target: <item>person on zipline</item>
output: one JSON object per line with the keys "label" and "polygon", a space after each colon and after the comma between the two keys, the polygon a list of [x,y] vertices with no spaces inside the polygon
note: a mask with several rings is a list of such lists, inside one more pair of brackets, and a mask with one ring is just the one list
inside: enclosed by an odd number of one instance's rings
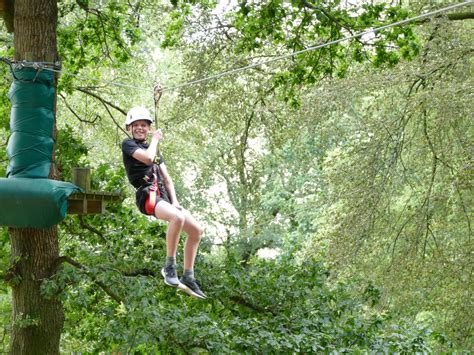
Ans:
{"label": "person on zipline", "polygon": [[[161,131],[157,130],[152,134],[150,144],[146,142],[148,135],[151,131],[152,118],[148,110],[143,107],[134,107],[128,112],[125,124],[127,130],[131,132],[133,138],[125,139],[122,143],[122,157],[129,182],[136,188],[136,203],[140,211],[146,215],[152,215],[159,219],[167,221],[168,225],[166,236],[166,242],[167,256],[165,266],[160,270],[167,285],[181,289],[190,295],[202,299],[206,298],[194,276],[194,264],[203,230],[200,224],[194,219],[192,215],[179,204],[173,182],[167,170],[163,157],[158,151],[158,144],[162,137]],[[181,231],[185,232],[188,236],[184,247],[184,273],[180,280],[177,275],[176,254]],[[154,189],[156,198],[150,198],[149,193],[153,193]],[[156,157],[159,162],[154,162]]]}

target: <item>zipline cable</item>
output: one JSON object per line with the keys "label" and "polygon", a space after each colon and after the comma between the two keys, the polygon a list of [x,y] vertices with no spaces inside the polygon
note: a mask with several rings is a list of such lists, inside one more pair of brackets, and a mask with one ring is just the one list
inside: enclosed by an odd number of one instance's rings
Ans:
{"label": "zipline cable", "polygon": [[[95,79],[100,83],[104,83],[108,85],[113,86],[128,88],[148,91],[151,89],[141,86],[136,86],[128,84],[112,81],[101,79]],[[43,69],[52,71],[56,73],[68,75],[76,77],[80,79],[87,80],[96,80],[89,77],[83,75],[75,74],[63,70],[59,70],[48,68]]]}

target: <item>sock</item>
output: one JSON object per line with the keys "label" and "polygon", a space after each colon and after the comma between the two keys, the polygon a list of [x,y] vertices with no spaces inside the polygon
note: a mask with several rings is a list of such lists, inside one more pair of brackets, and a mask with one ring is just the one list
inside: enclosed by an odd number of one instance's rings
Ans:
{"label": "sock", "polygon": [[167,255],[166,261],[166,265],[164,266],[176,265],[176,257],[168,256]]}
{"label": "sock", "polygon": [[183,277],[187,279],[193,280],[194,278],[194,270],[192,269],[185,269],[184,272]]}

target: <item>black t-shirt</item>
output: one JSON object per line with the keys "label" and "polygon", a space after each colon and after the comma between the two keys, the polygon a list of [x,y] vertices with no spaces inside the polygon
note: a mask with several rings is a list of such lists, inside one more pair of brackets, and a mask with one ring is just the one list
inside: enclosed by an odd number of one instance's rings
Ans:
{"label": "black t-shirt", "polygon": [[[146,150],[149,146],[146,142],[142,142],[131,139],[125,139],[122,143],[122,152],[123,160],[128,179],[133,186],[137,188],[146,183],[146,176],[151,183],[152,172],[152,168],[153,164],[148,165],[136,159],[132,156],[135,151],[140,148]],[[162,155],[160,155],[160,159],[158,164],[166,163],[165,162]],[[158,174],[158,179],[161,180],[162,179],[159,173]]]}

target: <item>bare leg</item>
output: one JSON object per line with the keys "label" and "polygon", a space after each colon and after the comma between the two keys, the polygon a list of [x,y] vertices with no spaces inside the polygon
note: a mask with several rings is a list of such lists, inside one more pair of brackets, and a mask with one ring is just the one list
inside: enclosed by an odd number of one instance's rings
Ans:
{"label": "bare leg", "polygon": [[179,210],[167,202],[162,200],[156,205],[155,210],[155,214],[156,218],[167,221],[169,223],[166,235],[167,256],[176,257],[176,253],[179,241],[181,231],[185,223],[186,216],[184,212]]}
{"label": "bare leg", "polygon": [[187,237],[184,248],[184,274],[180,281],[182,290],[192,296],[202,299],[206,299],[207,297],[200,288],[200,286],[194,278],[194,264],[197,252],[203,231],[203,229],[199,223],[195,220],[189,212],[183,209],[183,211],[185,218],[183,229],[186,233]]}
{"label": "bare leg", "polygon": [[183,211],[185,218],[184,222],[183,229],[188,236],[185,243],[184,250],[184,269],[186,270],[193,269],[195,260],[201,237],[203,233],[203,229],[201,226],[193,217],[188,211],[183,209]]}

